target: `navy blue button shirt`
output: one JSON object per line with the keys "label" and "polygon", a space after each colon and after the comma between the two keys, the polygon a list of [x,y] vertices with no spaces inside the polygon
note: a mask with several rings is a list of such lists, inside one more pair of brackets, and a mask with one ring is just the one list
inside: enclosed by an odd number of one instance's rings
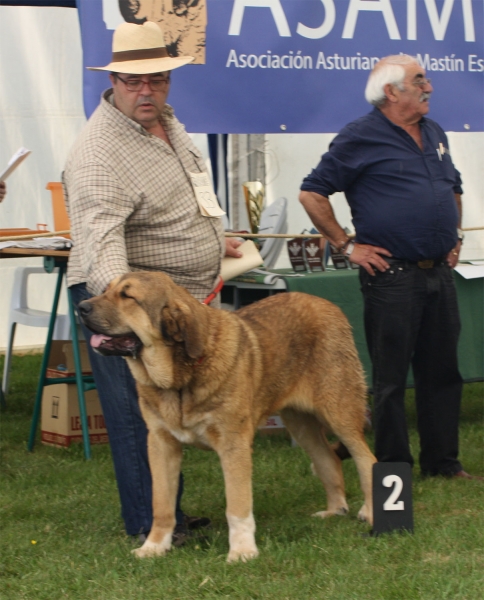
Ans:
{"label": "navy blue button shirt", "polygon": [[420,122],[423,152],[406,131],[386,118],[376,107],[372,112],[347,125],[332,142],[327,153],[323,155],[319,165],[304,180],[300,190],[315,192],[326,197],[338,191],[344,191],[351,210],[358,243],[376,245],[388,249],[394,257],[414,261],[443,257],[457,244],[458,211],[454,193],[462,193],[460,176],[451,159],[446,135],[437,123],[423,116]]}

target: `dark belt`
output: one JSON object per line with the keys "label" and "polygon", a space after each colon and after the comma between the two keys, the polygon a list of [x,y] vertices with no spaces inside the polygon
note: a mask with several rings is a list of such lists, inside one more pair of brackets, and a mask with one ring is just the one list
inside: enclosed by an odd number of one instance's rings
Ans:
{"label": "dark belt", "polygon": [[437,259],[424,259],[417,261],[413,261],[402,259],[382,257],[391,265],[400,266],[415,266],[421,269],[429,269],[446,264],[445,257]]}

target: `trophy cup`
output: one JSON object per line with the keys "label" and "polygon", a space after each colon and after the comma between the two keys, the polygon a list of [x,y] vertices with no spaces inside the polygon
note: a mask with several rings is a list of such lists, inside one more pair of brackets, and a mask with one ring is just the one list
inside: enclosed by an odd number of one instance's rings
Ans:
{"label": "trophy cup", "polygon": [[248,215],[251,233],[256,234],[259,232],[259,228],[264,201],[264,187],[260,181],[254,181],[250,182],[246,182],[242,185],[244,193]]}

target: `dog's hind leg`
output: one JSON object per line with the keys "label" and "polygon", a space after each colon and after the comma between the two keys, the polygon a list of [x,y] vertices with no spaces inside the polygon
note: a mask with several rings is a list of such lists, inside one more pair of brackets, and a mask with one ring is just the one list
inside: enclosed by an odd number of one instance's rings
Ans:
{"label": "dog's hind leg", "polygon": [[377,460],[371,452],[365,439],[363,431],[353,432],[349,433],[346,429],[339,431],[337,427],[332,424],[334,432],[347,448],[351,454],[356,464],[360,480],[360,484],[364,495],[365,501],[358,514],[358,518],[373,525],[372,477],[372,466]]}
{"label": "dog's hind leg", "polygon": [[363,402],[354,404],[358,396],[354,397],[342,392],[341,398],[335,402],[341,407],[345,407],[344,410],[322,410],[323,418],[331,430],[347,448],[356,464],[365,501],[358,514],[358,518],[371,524],[373,523],[372,484],[372,465],[377,461],[369,448],[364,435],[364,428],[365,418]]}
{"label": "dog's hind leg", "polygon": [[324,434],[321,424],[314,415],[298,411],[289,407],[281,411],[281,416],[288,429],[295,440],[309,455],[313,463],[314,472],[322,482],[326,490],[328,506],[326,510],[317,512],[313,515],[323,518],[332,515],[345,515],[348,511],[348,506],[346,501],[341,463],[332,450]]}
{"label": "dog's hind leg", "polygon": [[144,545],[132,552],[140,558],[164,555],[171,547],[172,534],[175,526],[175,509],[182,455],[182,444],[165,430],[160,428],[156,430],[149,430],[148,439],[148,454],[152,476],[153,510],[153,521],[152,528]]}

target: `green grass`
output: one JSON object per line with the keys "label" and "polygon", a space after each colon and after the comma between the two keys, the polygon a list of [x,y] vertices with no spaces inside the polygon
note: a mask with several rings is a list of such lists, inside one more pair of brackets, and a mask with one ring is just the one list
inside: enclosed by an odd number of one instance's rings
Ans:
{"label": "green grass", "polygon": [[[31,455],[26,450],[40,356],[15,357],[7,411],[1,414],[0,545],[0,599],[57,600],[66,598],[82,600],[239,599],[410,600],[481,600],[484,587],[484,483],[438,478],[421,480],[415,472],[413,490],[415,533],[367,537],[368,526],[357,521],[356,514],[363,501],[353,461],[344,461],[350,516],[318,520],[309,516],[324,506],[324,491],[310,470],[309,460],[299,448],[293,448],[285,437],[258,437],[254,446],[254,506],[260,557],[251,563],[228,565],[225,561],[228,548],[222,477],[216,454],[186,448],[183,467],[186,483],[184,506],[186,513],[210,516],[214,524],[207,541],[195,540],[162,558],[138,560],[129,552],[137,545],[124,534],[109,447],[93,446],[93,459],[85,462],[80,444],[64,450],[38,444]],[[465,385],[461,426],[461,458],[467,471],[484,474],[483,412],[484,387],[481,383]],[[408,394],[408,410],[414,456],[419,454],[411,392]]]}

